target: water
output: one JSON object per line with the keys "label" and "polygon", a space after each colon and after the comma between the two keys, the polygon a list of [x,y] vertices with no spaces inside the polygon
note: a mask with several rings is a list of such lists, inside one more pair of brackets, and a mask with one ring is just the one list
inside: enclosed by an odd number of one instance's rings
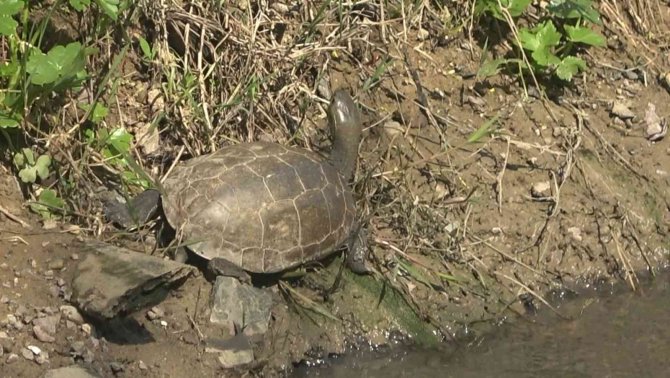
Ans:
{"label": "water", "polygon": [[562,313],[571,315],[575,320],[562,320],[548,311],[533,318],[531,322],[521,320],[502,327],[492,335],[477,340],[476,345],[466,345],[429,351],[403,348],[382,353],[360,353],[331,361],[326,367],[298,370],[295,376],[349,377],[508,377],[670,377],[670,276],[666,275],[645,286],[639,293],[618,289],[616,294],[591,295],[563,303],[559,308]]}

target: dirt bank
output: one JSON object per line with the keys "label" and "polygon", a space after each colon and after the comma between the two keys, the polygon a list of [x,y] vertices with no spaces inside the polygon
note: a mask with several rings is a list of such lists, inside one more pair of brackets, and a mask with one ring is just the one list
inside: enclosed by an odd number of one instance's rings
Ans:
{"label": "dirt bank", "polygon": [[[202,275],[191,278],[150,313],[145,308],[124,321],[106,325],[68,320],[61,307],[68,304],[69,283],[85,239],[96,238],[126,245],[135,237],[120,234],[103,221],[94,188],[113,185],[120,175],[106,160],[67,148],[67,139],[54,138],[51,146],[63,165],[62,175],[79,174],[66,200],[74,211],[50,229],[24,206],[26,201],[8,164],[0,170],[0,340],[3,346],[0,365],[5,376],[38,376],[51,368],[80,364],[103,376],[276,375],[290,372],[293,362],[314,361],[352,347],[383,344],[403,337],[426,344],[448,341],[543,304],[543,295],[551,290],[621,279],[636,289],[638,272],[656,272],[669,266],[670,243],[670,136],[652,143],[646,134],[649,103],[664,118],[670,95],[659,78],[670,66],[664,51],[625,31],[610,17],[605,20],[610,46],[588,51],[589,69],[569,86],[557,86],[547,79],[548,98],[528,96],[517,77],[499,75],[483,81],[476,77],[483,47],[464,30],[450,34],[429,22],[415,24],[399,17],[385,21],[347,16],[342,34],[336,34],[337,8],[329,8],[312,45],[301,34],[313,9],[255,11],[252,18],[244,7],[231,9],[227,25],[221,19],[226,12],[205,15],[222,22],[215,25],[175,7],[167,15],[167,26],[211,30],[222,42],[219,51],[208,41],[181,50],[180,60],[190,51],[190,61],[143,63],[137,52],[125,56],[106,124],[144,135],[131,150],[149,174],[166,173],[172,160],[205,153],[230,141],[267,139],[318,149],[327,146],[321,87],[325,81],[328,88],[351,87],[364,113],[366,130],[354,186],[361,214],[370,216],[371,261],[380,274],[362,277],[345,272],[339,291],[324,297],[339,268],[339,258],[273,290],[275,300],[269,332],[254,344],[255,363],[226,371],[202,341],[209,336],[228,338],[227,331],[208,322],[211,285]],[[52,340],[35,335],[34,319],[58,316]],[[259,94],[234,102],[253,72]],[[495,117],[491,132],[470,144],[473,133]],[[214,78],[196,69],[207,62],[214,64]],[[161,136],[145,129],[156,120]],[[27,345],[41,348],[42,358],[26,349]],[[168,64],[191,73],[175,75]],[[251,23],[263,37],[252,38]],[[158,32],[155,47],[166,42]],[[133,27],[144,32],[139,21]]]}

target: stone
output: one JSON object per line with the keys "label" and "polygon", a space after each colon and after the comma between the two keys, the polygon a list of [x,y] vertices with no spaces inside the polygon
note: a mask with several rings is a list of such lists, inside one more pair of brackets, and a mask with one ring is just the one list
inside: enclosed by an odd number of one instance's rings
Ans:
{"label": "stone", "polygon": [[35,356],[31,350],[27,348],[22,348],[21,350],[21,354],[25,359],[30,360],[34,360]]}
{"label": "stone", "polygon": [[635,115],[630,109],[627,105],[620,101],[614,101],[614,102],[611,109],[611,114],[617,117],[622,120],[630,119],[634,119]]}
{"label": "stone", "polygon": [[39,327],[44,331],[52,335],[56,334],[58,324],[59,324],[61,318],[61,314],[52,315],[33,319],[32,324]]}
{"label": "stone", "polygon": [[240,283],[236,278],[218,276],[212,289],[210,322],[227,327],[231,335],[241,331],[248,335],[264,334],[267,330],[270,317],[270,312],[272,305],[272,295],[268,291]]}
{"label": "stone", "polygon": [[55,258],[47,264],[47,268],[50,270],[59,270],[63,269],[65,265],[64,260],[65,259],[59,258]]}
{"label": "stone", "polygon": [[7,358],[6,360],[6,364],[11,364],[15,362],[19,359],[19,357],[18,355],[14,353],[10,353]]}
{"label": "stone", "polygon": [[156,305],[164,299],[173,287],[181,285],[190,276],[195,273],[195,268],[191,266],[133,251],[105,243],[90,241],[85,248],[85,257],[78,263],[72,283],[72,301],[83,313],[99,320],[105,320],[134,312],[142,308]]}
{"label": "stone", "polygon": [[37,354],[34,361],[39,365],[43,365],[49,362],[49,355],[47,352],[43,352],[38,355]]}
{"label": "stone", "polygon": [[74,306],[68,305],[64,305],[59,308],[60,312],[64,315],[66,319],[78,325],[85,323],[83,318],[79,312]]}
{"label": "stone", "polygon": [[70,366],[64,367],[47,371],[43,378],[96,378],[99,376],[92,373],[85,368],[74,365]]}
{"label": "stone", "polygon": [[250,363],[254,360],[253,348],[249,339],[245,334],[239,334],[229,339],[207,339],[205,351],[209,353],[219,353],[218,360],[224,368],[230,368]]}
{"label": "stone", "polygon": [[124,365],[121,363],[114,361],[116,362],[111,362],[109,366],[110,366],[110,368],[114,374],[117,374],[124,371]]}
{"label": "stone", "polygon": [[38,325],[34,325],[33,328],[33,333],[36,339],[42,342],[48,343],[52,343],[55,342],[55,337],[54,337],[43,329],[42,327]]}
{"label": "stone", "polygon": [[540,198],[547,197],[550,193],[551,183],[548,181],[544,181],[546,182],[541,182],[533,184],[531,188],[531,195],[535,198]]}

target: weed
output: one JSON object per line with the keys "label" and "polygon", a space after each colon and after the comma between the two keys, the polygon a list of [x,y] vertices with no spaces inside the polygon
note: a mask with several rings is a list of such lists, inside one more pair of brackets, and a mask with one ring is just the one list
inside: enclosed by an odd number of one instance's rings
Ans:
{"label": "weed", "polygon": [[[497,74],[502,66],[518,66],[521,72],[531,70],[549,76],[555,76],[569,83],[576,74],[587,69],[587,63],[576,55],[578,47],[603,46],[607,43],[602,35],[590,28],[594,25],[600,25],[600,15],[593,7],[591,0],[554,0],[541,12],[539,18],[528,17],[530,25],[521,26],[522,17],[530,5],[530,0],[477,0],[475,8],[475,15],[487,14],[508,24],[512,35],[511,41],[518,49],[520,58],[507,58],[486,59],[478,73],[479,78]],[[530,59],[526,57],[525,52],[530,53]]]}

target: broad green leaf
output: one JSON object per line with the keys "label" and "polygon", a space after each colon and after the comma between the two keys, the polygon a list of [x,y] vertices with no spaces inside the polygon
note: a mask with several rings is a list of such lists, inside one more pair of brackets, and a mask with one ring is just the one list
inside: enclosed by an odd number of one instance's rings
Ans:
{"label": "broad green leaf", "polygon": [[[97,103],[93,109],[90,113],[89,118],[93,123],[98,124],[107,116],[108,112],[108,108],[101,103]],[[80,103],[79,106],[82,109],[88,112],[91,108],[91,105],[89,104]],[[89,131],[91,130],[86,130]]]}
{"label": "broad green leaf", "polygon": [[0,115],[0,129],[15,128],[19,126],[19,121],[15,119],[7,117],[7,116]]}
{"label": "broad green leaf", "polygon": [[42,85],[52,83],[58,79],[59,75],[58,67],[51,61],[47,55],[39,51],[34,51],[29,58],[26,65],[26,70],[30,75],[31,82],[36,85]]}
{"label": "broad green leaf", "polygon": [[13,161],[14,164],[17,169],[19,169],[25,165],[25,157],[21,152],[14,154]]}
{"label": "broad green leaf", "polygon": [[16,32],[16,28],[19,24],[10,16],[0,14],[0,35],[3,35],[8,36],[12,35]]}
{"label": "broad green leaf", "polygon": [[31,166],[35,164],[35,159],[34,154],[32,150],[28,148],[23,148],[21,152],[24,156],[26,160],[26,164]]}
{"label": "broad green leaf", "polygon": [[78,11],[82,11],[90,5],[90,0],[69,0],[69,4],[76,10]]}
{"label": "broad green leaf", "polygon": [[519,31],[519,39],[521,44],[523,48],[527,50],[534,51],[540,48],[540,44],[539,39],[534,32],[526,28],[521,28]]}
{"label": "broad green leaf", "polygon": [[32,83],[38,85],[50,84],[55,82],[62,77],[74,77],[85,67],[84,50],[79,42],[73,42],[66,46],[58,45],[53,48],[46,54],[35,50],[28,60],[26,67],[27,72],[31,75],[30,78]]}
{"label": "broad green leaf", "polygon": [[567,81],[571,81],[572,77],[577,73],[587,68],[586,63],[581,59],[577,57],[572,56],[568,56],[561,61],[556,70],[556,75],[561,79]]}
{"label": "broad green leaf", "polygon": [[561,62],[559,58],[550,51],[548,47],[543,49],[540,49],[532,52],[531,55],[534,61],[539,65],[546,67],[559,64]]}
{"label": "broad green leaf", "polygon": [[119,0],[95,0],[96,3],[103,11],[108,17],[117,22],[118,17],[119,9],[118,11]]}
{"label": "broad green leaf", "polygon": [[132,140],[132,134],[128,133],[124,128],[118,128],[113,130],[110,136],[108,143],[115,149],[117,153],[123,154],[127,153],[130,149],[131,144]]}
{"label": "broad green leaf", "polygon": [[521,15],[527,8],[531,1],[532,0],[500,0],[500,4],[498,4],[498,0],[478,0],[476,2],[474,11],[476,15],[486,12],[488,12],[493,16],[498,19],[505,21],[505,17],[500,6],[500,5],[508,11],[511,17],[515,18]]}
{"label": "broad green leaf", "polygon": [[527,8],[531,2],[531,0],[506,0],[501,2],[505,8],[506,7],[508,11],[512,17],[517,17],[521,15]]}
{"label": "broad green leaf", "polygon": [[0,77],[11,77],[16,74],[19,68],[19,65],[17,61],[8,61],[10,62],[5,62],[1,64],[0,65]]}
{"label": "broad green leaf", "polygon": [[541,46],[551,47],[552,46],[557,46],[560,42],[561,38],[561,34],[557,30],[553,23],[550,20],[544,23],[537,26],[534,30]]}
{"label": "broad green leaf", "polygon": [[74,76],[85,67],[85,63],[82,46],[79,42],[73,42],[64,47],[59,45],[51,49],[47,55],[52,62],[58,67],[60,76]]}
{"label": "broad green leaf", "polygon": [[597,10],[593,9],[593,1],[589,0],[551,0],[547,8],[547,10],[556,16],[562,18],[574,19],[575,18],[583,18],[595,24],[601,25],[600,15]]}
{"label": "broad green leaf", "polygon": [[63,200],[59,198],[54,190],[50,189],[43,189],[38,198],[38,203],[30,203],[30,209],[39,214],[44,219],[51,219],[55,217],[54,210],[62,210],[65,204]]}
{"label": "broad green leaf", "polygon": [[19,12],[23,9],[24,5],[24,0],[2,0],[0,3],[0,16],[11,16]]}
{"label": "broad green leaf", "polygon": [[49,175],[49,167],[51,164],[51,160],[49,156],[47,155],[43,155],[39,156],[36,162],[35,166],[37,173],[38,176],[42,179],[46,179]]}
{"label": "broad green leaf", "polygon": [[37,171],[35,167],[33,166],[29,166],[20,170],[18,174],[22,182],[27,184],[29,183],[33,183],[36,181],[37,175]]}
{"label": "broad green leaf", "polygon": [[565,28],[568,35],[569,40],[573,42],[582,43],[595,46],[606,46],[606,40],[603,36],[596,32],[588,28],[584,27],[576,27],[568,25],[565,25]]}

